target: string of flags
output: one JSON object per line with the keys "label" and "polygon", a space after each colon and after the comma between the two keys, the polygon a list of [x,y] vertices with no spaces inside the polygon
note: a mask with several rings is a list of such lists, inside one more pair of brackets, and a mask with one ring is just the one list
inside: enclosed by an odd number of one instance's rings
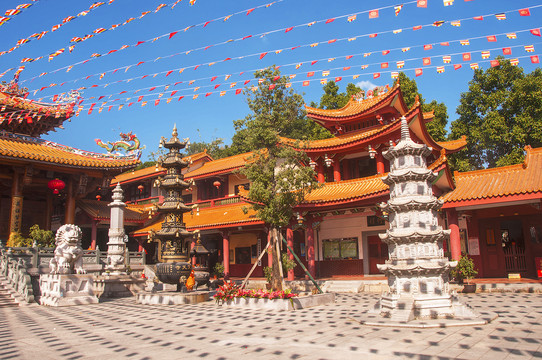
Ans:
{"label": "string of flags", "polygon": [[[390,54],[393,51],[401,50],[403,53],[415,48],[423,46],[424,50],[428,50],[433,49],[433,45],[450,46],[450,43],[458,42],[462,45],[468,45],[473,40],[486,38],[490,42],[496,41],[497,37],[505,35],[511,39],[517,39],[517,33],[529,32],[533,35],[533,29],[528,29],[526,30],[517,30],[514,32],[510,32],[486,36],[480,36],[472,38],[469,40],[451,40],[428,44],[420,45],[414,45],[407,47],[379,50],[383,56]],[[155,77],[161,74],[165,74],[166,77],[170,76],[172,73],[177,72],[181,75],[186,69],[193,68],[194,70],[203,65],[211,66],[217,62],[211,62],[206,64],[192,65],[189,67],[178,68],[165,70],[154,74],[148,74],[141,77],[124,79],[116,81],[115,83],[128,82],[139,79],[143,79],[150,76]],[[62,86],[67,83],[74,83],[80,80],[87,80],[98,75],[101,81],[105,76],[106,72],[101,73],[97,73],[59,84]],[[294,63],[297,69],[305,63],[309,62],[313,65],[320,61],[326,61],[330,62],[335,60],[336,58],[319,59],[303,62]],[[258,56],[258,52],[253,54],[245,55],[234,58],[228,58],[224,61],[243,59],[252,56]],[[128,66],[124,68],[125,72],[133,66],[137,66],[146,62],[142,61]],[[356,55],[346,55],[338,58],[344,58],[347,60]],[[369,57],[374,52],[363,53],[363,57]],[[105,87],[109,86],[111,83],[101,84],[95,86]],[[53,86],[49,85],[50,86],[45,86],[40,89],[41,91]],[[122,68],[109,71],[113,73],[123,69]],[[284,66],[288,66],[293,64],[285,64]],[[244,70],[248,72],[253,70]],[[57,86],[57,84],[53,84],[52,85]]]}
{"label": "string of flags", "polygon": [[[15,9],[9,9],[5,11],[3,16],[0,16],[0,26],[6,23],[10,20],[15,16],[20,14],[26,9],[30,8],[33,4],[31,3],[24,3],[16,6]],[[28,0],[33,2],[37,2],[40,0]]]}
{"label": "string of flags", "polygon": [[[200,66],[207,65],[211,66],[219,62],[243,59],[248,57],[257,56],[262,59],[267,55],[271,53],[279,54],[283,51],[307,47],[315,47],[321,44],[332,44],[341,41],[353,41],[359,38],[366,37],[374,38],[378,35],[392,32],[396,34],[410,28],[404,28],[406,29],[389,30],[378,33],[370,34],[362,34],[350,37],[339,39],[331,39],[314,43],[299,45],[289,48],[284,48],[260,53],[234,57],[228,57],[223,60],[217,60],[201,64],[193,65],[196,70]],[[151,40],[139,41],[135,44],[129,45],[124,45],[118,49],[114,49],[102,54],[95,53],[88,59],[50,72],[46,72],[24,81],[31,81],[39,77],[49,74],[55,73],[64,69],[68,72],[75,66],[83,64],[93,59],[111,54],[130,47],[131,46],[138,46],[149,41],[153,42],[159,38],[167,36],[166,34]],[[187,55],[195,51],[202,50],[206,50],[213,46],[222,45],[255,37],[283,31],[285,29],[279,29],[264,33],[253,35],[248,35],[235,39],[228,40],[220,43],[204,46],[160,57],[153,60],[153,62],[181,55]],[[101,77],[108,73],[114,73],[120,70],[128,71],[130,68],[141,65],[150,60],[145,60],[116,69],[100,73]],[[64,49],[49,55],[50,59],[63,53]],[[516,11],[525,13],[525,10],[529,11],[529,9],[514,9],[507,12],[508,14]],[[413,26],[412,30],[418,30],[427,25]],[[455,21],[475,20],[479,17],[468,18]],[[20,62],[30,62],[34,59],[24,58]],[[319,20],[311,23],[323,22],[327,22],[332,19],[327,20]],[[347,17],[347,15],[332,18],[334,21],[336,18]],[[538,29],[533,29],[532,33],[535,35]],[[462,44],[467,45],[469,40],[465,40]],[[295,27],[308,25],[307,24],[295,25]],[[272,3],[261,6],[269,7]],[[541,7],[542,5],[538,5],[530,8]],[[427,24],[434,26],[435,22]],[[173,36],[170,32],[169,39]],[[403,49],[408,52],[408,47]],[[372,11],[363,11],[369,13]],[[448,21],[450,24],[454,21]],[[287,30],[294,27],[286,28]]]}

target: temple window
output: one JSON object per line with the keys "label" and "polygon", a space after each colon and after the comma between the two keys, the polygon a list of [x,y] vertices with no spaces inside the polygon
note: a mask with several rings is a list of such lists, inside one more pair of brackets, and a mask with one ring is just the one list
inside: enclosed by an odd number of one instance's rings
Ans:
{"label": "temple window", "polygon": [[358,244],[358,237],[353,237],[349,238],[329,239],[323,240],[323,256],[325,260],[355,259],[359,259]]}

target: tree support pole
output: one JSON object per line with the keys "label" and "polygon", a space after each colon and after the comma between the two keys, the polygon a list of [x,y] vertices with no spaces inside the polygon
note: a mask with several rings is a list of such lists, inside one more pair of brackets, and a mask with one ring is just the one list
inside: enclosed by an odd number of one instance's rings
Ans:
{"label": "tree support pole", "polygon": [[321,294],[322,293],[323,293],[322,289],[319,286],[315,280],[307,269],[303,264],[299,258],[288,244],[286,240],[281,234],[281,240],[286,244],[287,248],[294,257],[309,278]]}
{"label": "tree support pole", "polygon": [[260,262],[266,252],[266,251],[270,244],[268,241],[266,247],[262,250],[257,260],[245,278],[242,283],[241,288],[242,290],[246,285],[246,283],[258,264],[258,262]]}

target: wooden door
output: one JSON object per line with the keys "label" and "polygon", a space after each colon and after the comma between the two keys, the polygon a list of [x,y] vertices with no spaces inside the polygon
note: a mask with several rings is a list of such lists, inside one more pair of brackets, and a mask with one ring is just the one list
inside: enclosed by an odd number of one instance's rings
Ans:
{"label": "wooden door", "polygon": [[383,243],[378,236],[368,236],[368,248],[369,270],[369,274],[382,274],[378,269],[376,265],[379,264],[383,264],[388,258],[388,249],[387,244]]}

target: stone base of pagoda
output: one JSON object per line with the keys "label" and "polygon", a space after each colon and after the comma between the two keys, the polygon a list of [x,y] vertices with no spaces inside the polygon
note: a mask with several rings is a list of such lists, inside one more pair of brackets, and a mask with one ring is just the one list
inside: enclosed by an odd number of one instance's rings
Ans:
{"label": "stone base of pagoda", "polygon": [[374,311],[379,313],[382,317],[394,322],[410,322],[416,320],[441,319],[475,319],[479,316],[473,310],[461,303],[455,295],[451,294],[428,296],[423,295],[401,296],[394,294],[387,293],[382,295],[380,300],[376,305]]}

